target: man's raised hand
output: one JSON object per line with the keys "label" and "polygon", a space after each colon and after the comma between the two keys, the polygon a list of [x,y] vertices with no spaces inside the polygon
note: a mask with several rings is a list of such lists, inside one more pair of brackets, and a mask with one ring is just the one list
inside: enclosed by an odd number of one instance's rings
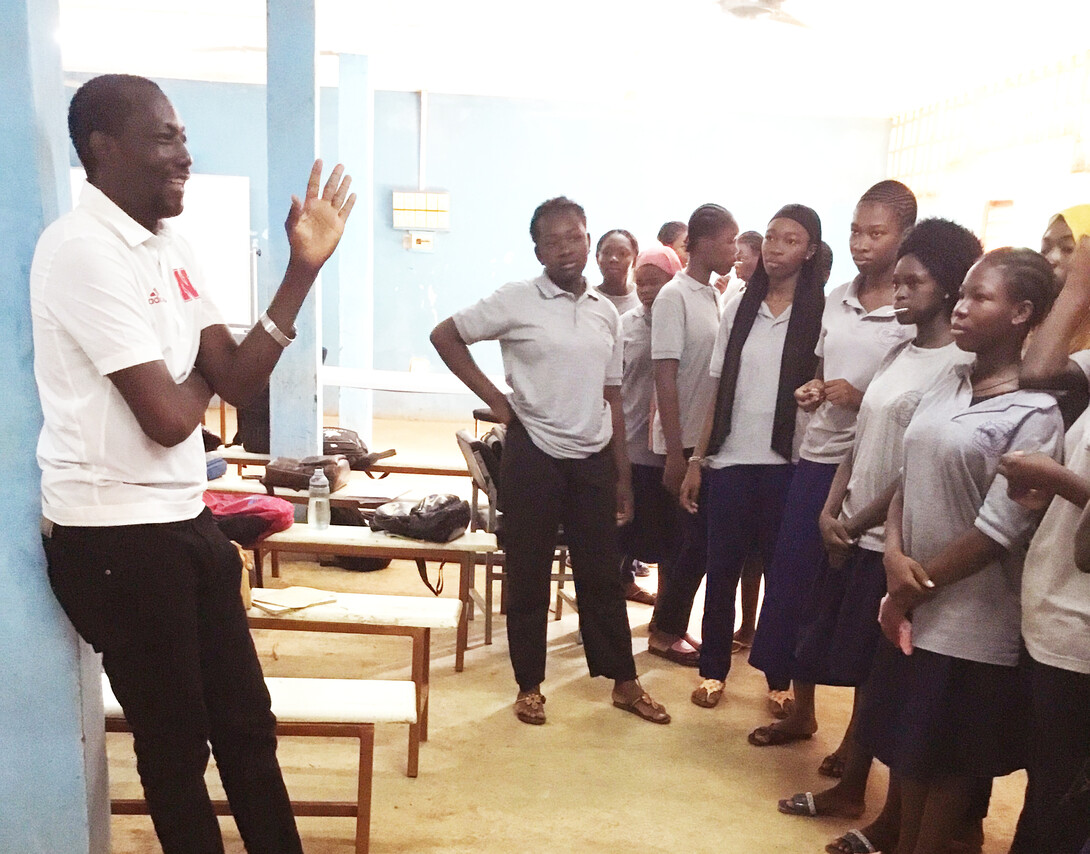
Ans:
{"label": "man's raised hand", "polygon": [[332,254],[339,242],[347,219],[356,201],[356,195],[348,193],[352,178],[344,173],[344,165],[338,164],[333,170],[319,196],[319,191],[323,162],[318,158],[311,169],[304,201],[293,195],[291,207],[285,225],[291,251],[291,263],[305,266],[316,272]]}

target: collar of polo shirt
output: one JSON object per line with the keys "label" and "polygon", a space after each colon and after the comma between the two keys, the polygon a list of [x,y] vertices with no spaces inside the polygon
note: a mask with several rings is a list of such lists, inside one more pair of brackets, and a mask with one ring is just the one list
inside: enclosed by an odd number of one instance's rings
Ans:
{"label": "collar of polo shirt", "polygon": [[849,306],[868,317],[879,319],[896,316],[892,305],[885,305],[868,312],[858,298],[858,291],[864,277],[860,273],[851,282],[842,299],[842,303]]}
{"label": "collar of polo shirt", "polygon": [[710,282],[707,284],[703,283],[691,276],[684,270],[676,274],[681,277],[681,279],[691,290],[695,292],[707,287],[713,287]]}
{"label": "collar of polo shirt", "polygon": [[582,294],[577,296],[555,284],[547,275],[543,273],[535,280],[535,284],[542,295],[546,298],[554,298],[565,296],[576,299],[586,296],[594,300],[599,300],[601,297],[593,287],[586,286]]}
{"label": "collar of polo shirt", "polygon": [[85,183],[81,191],[79,202],[81,206],[90,211],[93,215],[112,229],[131,249],[157,236],[137,222],[93,184]]}

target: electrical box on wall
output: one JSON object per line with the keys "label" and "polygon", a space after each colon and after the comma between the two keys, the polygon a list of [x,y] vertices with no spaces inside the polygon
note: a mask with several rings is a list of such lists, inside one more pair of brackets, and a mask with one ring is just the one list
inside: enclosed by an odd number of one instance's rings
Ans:
{"label": "electrical box on wall", "polygon": [[419,252],[434,252],[434,233],[425,231],[422,232],[412,231],[405,235],[403,243],[407,250]]}
{"label": "electrical box on wall", "polygon": [[394,229],[407,229],[450,230],[450,194],[445,192],[403,191],[394,191],[392,195],[392,221]]}

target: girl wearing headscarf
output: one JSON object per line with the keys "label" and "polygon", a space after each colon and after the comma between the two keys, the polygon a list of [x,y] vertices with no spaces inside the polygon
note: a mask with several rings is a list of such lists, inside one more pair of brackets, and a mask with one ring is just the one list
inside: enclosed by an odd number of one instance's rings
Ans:
{"label": "girl wearing headscarf", "polygon": [[636,584],[633,568],[636,561],[657,563],[666,557],[665,552],[670,542],[669,519],[676,511],[673,499],[662,485],[664,457],[650,450],[649,428],[654,386],[654,375],[651,357],[651,307],[660,289],[682,270],[682,264],[673,249],[668,246],[657,246],[639,253],[633,265],[637,306],[622,314],[623,360],[622,395],[628,455],[631,464],[634,500],[633,520],[621,528],[622,578],[627,600],[654,605],[655,596],[646,592]]}
{"label": "girl wearing headscarf", "polygon": [[[1064,286],[1077,245],[1082,237],[1090,235],[1090,203],[1071,207],[1052,216],[1042,237],[1041,252],[1049,262],[1056,276],[1057,292]],[[1081,321],[1069,340],[1068,353],[1090,349],[1090,314]]]}
{"label": "girl wearing headscarf", "polygon": [[[916,199],[909,189],[898,181],[882,181],[870,188],[859,201],[852,215],[850,250],[859,272],[855,279],[833,290],[827,298],[816,353],[818,364],[815,377],[797,389],[795,396],[801,410],[814,412],[805,431],[772,562],[765,567],[765,595],[749,661],[766,674],[772,715],[787,718],[749,733],[749,743],[761,747],[809,739],[818,727],[807,697],[808,716],[792,713],[786,698],[792,680],[798,627],[825,553],[817,521],[838,466],[851,450],[857,414],[865,390],[889,350],[914,336],[914,327],[898,325],[892,308],[894,268],[898,246],[917,216]],[[796,690],[812,690],[812,686],[801,685]]]}
{"label": "girl wearing headscarf", "polygon": [[[1046,388],[1056,394],[1066,428],[1070,428],[1090,403],[1090,393],[1080,371],[1073,363],[1069,365],[1066,357],[1090,349],[1090,312],[1071,319],[1075,326],[1061,341],[1049,342],[1042,349],[1035,332],[1027,340],[1027,351],[1036,344],[1038,354],[1046,350],[1057,359],[1058,370],[1052,371],[1050,376],[1036,376],[1037,357],[1026,360],[1025,379],[1038,388]],[[1041,253],[1048,261],[1054,273],[1055,291],[1058,298],[1064,287],[1079,240],[1090,233],[1090,205],[1076,205],[1051,216],[1041,239]]]}
{"label": "girl wearing headscarf", "polygon": [[707,519],[707,582],[699,664],[701,680],[690,699],[707,709],[718,704],[731,663],[736,588],[745,558],[757,547],[766,562],[770,560],[794,467],[797,408],[793,389],[812,375],[816,365],[815,351],[825,299],[814,268],[822,231],[819,216],[809,207],[794,204],[783,207],[770,221],[762,244],[762,257],[744,292],[733,297],[725,308],[711,358],[710,373],[718,382],[718,391],[686,473],[680,495],[682,506],[695,515],[702,503]]}

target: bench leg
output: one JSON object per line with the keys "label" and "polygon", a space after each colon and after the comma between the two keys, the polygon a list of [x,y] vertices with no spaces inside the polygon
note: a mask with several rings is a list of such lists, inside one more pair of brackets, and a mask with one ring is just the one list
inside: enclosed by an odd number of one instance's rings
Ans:
{"label": "bench leg", "polygon": [[485,564],[485,610],[484,617],[484,642],[487,646],[492,644],[493,592],[493,567],[494,555],[487,554]]}
{"label": "bench leg", "polygon": [[368,854],[370,833],[374,742],[374,724],[364,724],[359,727],[360,754],[358,782],[356,829],[356,854]]}
{"label": "bench leg", "polygon": [[475,566],[476,555],[472,553],[464,553],[461,558],[459,596],[462,606],[457,634],[456,647],[456,659],[455,666],[456,672],[461,672],[464,668],[464,657],[468,642],[468,623],[469,613],[473,606],[472,600],[469,593]]}
{"label": "bench leg", "polygon": [[559,566],[556,597],[555,604],[555,620],[560,620],[562,617],[563,605],[565,598],[562,592],[564,588],[567,575],[567,549],[562,547],[557,550],[556,557]]}
{"label": "bench leg", "polygon": [[263,569],[264,551],[259,547],[253,549],[254,563],[254,573],[253,587],[263,588]]}
{"label": "bench leg", "polygon": [[408,747],[407,776],[414,778],[418,776],[419,754],[420,741],[427,739],[427,715],[428,689],[427,682],[428,674],[427,653],[430,643],[430,629],[413,629],[412,638],[412,663],[411,674],[415,689],[417,718],[416,723],[410,724],[408,730]]}
{"label": "bench leg", "polygon": [[412,778],[418,777],[419,760],[420,736],[420,724],[418,720],[418,723],[410,724],[408,730],[408,755],[406,776]]}
{"label": "bench leg", "polygon": [[414,635],[413,642],[412,678],[417,687],[418,711],[418,720],[420,724],[420,741],[428,741],[428,717],[430,690],[430,628],[424,628],[419,635]]}
{"label": "bench leg", "polygon": [[274,550],[271,554],[271,576],[275,578],[280,578],[279,557],[279,552]]}

